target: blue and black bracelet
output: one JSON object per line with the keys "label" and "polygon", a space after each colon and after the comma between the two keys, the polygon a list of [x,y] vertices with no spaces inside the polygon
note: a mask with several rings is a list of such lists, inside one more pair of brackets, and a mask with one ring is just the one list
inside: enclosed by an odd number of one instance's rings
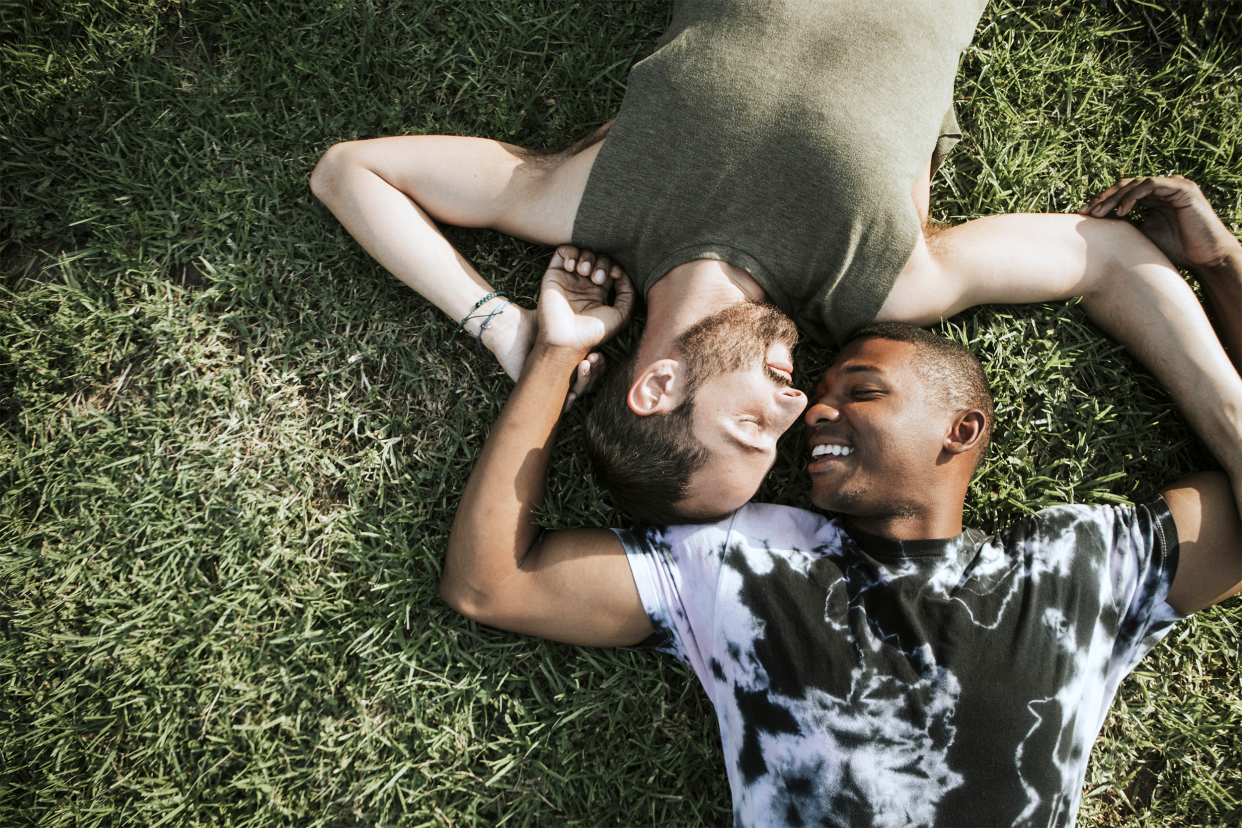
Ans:
{"label": "blue and black bracelet", "polygon": [[[459,323],[448,340],[444,345],[443,349],[450,349],[457,335],[464,330],[468,334],[475,337],[479,353],[490,362],[491,359],[481,341],[482,335],[494,317],[503,311],[513,301],[505,291],[497,290],[485,295],[475,303],[470,312]],[[473,313],[495,297],[504,297],[507,301],[503,302],[490,312],[485,314]],[[473,319],[483,319],[478,334],[474,334],[466,328],[466,323]]]}

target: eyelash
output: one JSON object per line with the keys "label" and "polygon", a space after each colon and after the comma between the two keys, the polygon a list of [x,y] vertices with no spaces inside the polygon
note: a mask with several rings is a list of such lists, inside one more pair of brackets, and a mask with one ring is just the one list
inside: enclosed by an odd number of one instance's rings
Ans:
{"label": "eyelash", "polygon": [[792,382],[783,375],[768,367],[767,372],[768,376],[780,386],[783,387],[792,387]]}

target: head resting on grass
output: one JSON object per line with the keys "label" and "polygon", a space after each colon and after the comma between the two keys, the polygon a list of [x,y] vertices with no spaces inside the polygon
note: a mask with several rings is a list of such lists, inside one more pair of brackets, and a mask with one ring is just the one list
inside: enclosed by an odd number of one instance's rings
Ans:
{"label": "head resting on grass", "polygon": [[777,438],[795,421],[806,405],[806,396],[792,386],[791,351],[797,340],[796,326],[773,305],[741,301],[696,321],[676,338],[675,359],[662,359],[640,366],[637,350],[610,376],[600,390],[587,422],[588,447],[598,476],[619,507],[638,520],[660,525],[717,521],[752,498],[775,459]]}
{"label": "head resting on grass", "polygon": [[941,538],[960,534],[962,509],[969,484],[988,447],[994,414],[993,403],[985,374],[977,359],[963,346],[919,328],[897,322],[866,325],[852,336],[820,381],[805,420],[811,454],[812,500],[816,506],[850,516],[851,523],[874,534],[897,538]]}

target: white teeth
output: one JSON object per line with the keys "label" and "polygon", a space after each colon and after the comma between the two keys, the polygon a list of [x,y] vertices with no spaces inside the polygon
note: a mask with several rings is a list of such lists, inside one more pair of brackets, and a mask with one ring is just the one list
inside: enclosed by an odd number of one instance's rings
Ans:
{"label": "white teeth", "polygon": [[835,456],[846,456],[853,453],[854,449],[851,447],[847,447],[839,445],[825,445],[815,446],[812,451],[812,457],[819,457],[827,454],[831,454]]}

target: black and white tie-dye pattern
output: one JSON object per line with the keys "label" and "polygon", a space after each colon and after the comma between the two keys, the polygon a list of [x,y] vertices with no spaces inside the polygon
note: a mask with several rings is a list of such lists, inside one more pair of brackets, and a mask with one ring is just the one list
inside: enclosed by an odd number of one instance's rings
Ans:
{"label": "black and white tie-dye pattern", "polygon": [[698,675],[717,711],[738,826],[1072,826],[1090,749],[1121,680],[1180,617],[1164,601],[1176,567],[1176,531],[1166,503],[1159,498],[1139,507],[1060,507],[1046,510],[993,537],[971,529],[954,539],[897,543],[846,529],[843,523],[790,507],[751,504],[717,525],[619,530],[644,605],[656,631],[655,646],[687,662]]}

